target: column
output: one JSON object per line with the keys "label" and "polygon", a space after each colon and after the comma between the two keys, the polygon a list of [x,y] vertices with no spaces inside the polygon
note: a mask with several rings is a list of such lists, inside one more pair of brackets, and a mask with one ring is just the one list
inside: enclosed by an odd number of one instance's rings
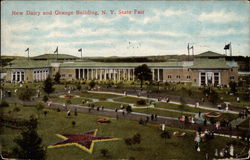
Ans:
{"label": "column", "polygon": [[154,68],[152,71],[152,80],[155,80],[154,75]]}
{"label": "column", "polygon": [[85,69],[83,67],[83,77],[81,78],[85,79]]}
{"label": "column", "polygon": [[111,69],[108,69],[109,77],[110,80],[112,80],[111,77]]}
{"label": "column", "polygon": [[135,69],[133,69],[133,73],[132,74],[133,78],[133,82],[135,79],[135,73],[134,75]]}
{"label": "column", "polygon": [[113,80],[116,80],[115,68],[114,70],[113,68]]}
{"label": "column", "polygon": [[100,69],[100,80],[102,80],[102,69]]}
{"label": "column", "polygon": [[207,81],[207,73],[205,71],[205,84],[207,85],[208,84]]}
{"label": "column", "polygon": [[91,69],[91,80],[95,79],[94,78],[94,69]]}
{"label": "column", "polygon": [[123,80],[127,79],[125,77],[125,69],[123,69]]}
{"label": "column", "polygon": [[37,82],[38,78],[38,71],[36,69],[35,77],[36,77],[35,79]]}
{"label": "column", "polygon": [[200,87],[201,85],[201,72],[199,72],[199,80],[198,81]]}
{"label": "column", "polygon": [[13,72],[11,70],[11,77],[10,78],[12,84],[13,78]]}
{"label": "column", "polygon": [[121,78],[120,77],[121,71],[122,70],[118,69],[118,79],[120,82]]}
{"label": "column", "polygon": [[80,67],[78,70],[78,79],[80,80],[81,79],[80,74]]}
{"label": "column", "polygon": [[107,73],[107,71],[108,70],[104,69],[104,80],[108,79],[107,78],[106,75]]}
{"label": "column", "polygon": [[128,69],[128,79],[130,82],[130,75],[131,73],[130,69]]}
{"label": "column", "polygon": [[218,72],[218,84],[221,85],[221,74],[222,73]]}
{"label": "column", "polygon": [[158,81],[160,81],[160,76],[159,72],[160,74],[159,70],[160,70],[158,67],[157,72],[158,75],[157,76]]}
{"label": "column", "polygon": [[214,86],[214,72],[212,75],[212,83]]}

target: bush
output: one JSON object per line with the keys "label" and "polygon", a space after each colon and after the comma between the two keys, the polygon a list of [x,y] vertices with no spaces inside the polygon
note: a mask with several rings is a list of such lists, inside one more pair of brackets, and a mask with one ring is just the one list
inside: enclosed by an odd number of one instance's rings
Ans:
{"label": "bush", "polygon": [[46,94],[43,98],[43,101],[46,102],[48,101],[48,96]]}
{"label": "bush", "polygon": [[0,107],[8,107],[9,106],[8,102],[7,102],[3,100],[0,104]]}
{"label": "bush", "polygon": [[146,105],[146,100],[142,99],[140,100],[138,100],[137,103],[139,105]]}
{"label": "bush", "polygon": [[19,112],[20,110],[20,108],[19,107],[15,107],[13,110],[13,112]]}
{"label": "bush", "polygon": [[25,86],[23,87],[19,89],[18,88],[17,95],[20,100],[30,100],[31,97],[35,95],[35,90],[31,88],[27,87],[29,86]]}
{"label": "bush", "polygon": [[108,150],[106,149],[101,149],[100,151],[102,156],[105,157],[108,155]]}
{"label": "bush", "polygon": [[76,122],[74,121],[72,121],[72,126],[73,128],[76,124]]}

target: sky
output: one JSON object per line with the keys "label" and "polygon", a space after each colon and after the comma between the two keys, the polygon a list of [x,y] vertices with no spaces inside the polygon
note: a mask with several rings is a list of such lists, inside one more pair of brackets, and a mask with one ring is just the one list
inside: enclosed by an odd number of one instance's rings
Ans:
{"label": "sky", "polygon": [[[198,54],[207,51],[213,51],[218,53],[225,54],[224,46],[231,42],[233,55],[250,56],[250,7],[249,2],[245,1],[149,1],[63,1],[1,1],[1,51],[2,55],[21,56],[27,56],[26,48],[29,48],[30,56],[35,56],[47,53],[53,54],[58,45],[58,53],[80,56],[78,49],[82,48],[82,55],[86,57],[104,56],[122,56],[120,57],[159,55],[187,54],[187,45],[194,46],[194,54]],[[76,14],[76,10],[85,11],[97,12],[97,15],[82,15]],[[23,12],[23,15],[12,14],[15,12]],[[43,15],[44,12],[52,13],[52,15]],[[34,12],[40,12],[40,15],[30,14]],[[139,14],[133,10],[142,11]],[[127,10],[131,14],[125,14]],[[102,14],[105,10],[107,14]],[[111,10],[114,11],[111,15]]]}

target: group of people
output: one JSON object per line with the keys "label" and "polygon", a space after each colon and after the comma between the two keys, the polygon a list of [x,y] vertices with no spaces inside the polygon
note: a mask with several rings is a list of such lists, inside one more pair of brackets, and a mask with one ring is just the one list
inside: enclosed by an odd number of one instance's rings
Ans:
{"label": "group of people", "polygon": [[197,131],[194,139],[195,144],[195,148],[199,153],[200,151],[200,144],[201,142],[205,142],[206,140],[213,139],[214,137],[214,132],[212,131],[210,131],[207,129],[206,128],[204,132],[200,131],[202,130]]}
{"label": "group of people", "polygon": [[194,124],[195,122],[193,117],[189,116],[182,115],[180,118],[180,120],[181,122],[190,123]]}

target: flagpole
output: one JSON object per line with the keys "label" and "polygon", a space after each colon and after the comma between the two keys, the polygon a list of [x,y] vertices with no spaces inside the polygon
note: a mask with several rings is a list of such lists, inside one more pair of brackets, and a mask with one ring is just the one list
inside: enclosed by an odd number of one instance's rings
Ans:
{"label": "flagpole", "polygon": [[28,50],[28,62],[29,60],[29,48]]}
{"label": "flagpole", "polygon": [[230,41],[230,56],[232,56],[232,46]]}
{"label": "flagpole", "polygon": [[190,55],[189,50],[189,42],[188,44],[188,48],[187,46],[188,52],[188,62],[189,60],[189,53]]}

